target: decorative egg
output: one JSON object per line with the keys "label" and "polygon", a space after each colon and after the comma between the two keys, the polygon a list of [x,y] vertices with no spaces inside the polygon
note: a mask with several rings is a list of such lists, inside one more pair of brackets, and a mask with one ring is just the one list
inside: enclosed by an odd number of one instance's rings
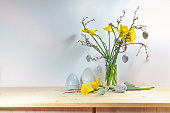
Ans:
{"label": "decorative egg", "polygon": [[128,56],[127,55],[123,55],[122,58],[122,60],[125,64],[128,60]]}
{"label": "decorative egg", "polygon": [[123,83],[128,87],[135,87],[135,84],[131,81],[127,81]]}
{"label": "decorative egg", "polygon": [[80,87],[79,79],[77,77],[74,73],[71,73],[66,80],[65,85],[67,89],[67,90],[74,89],[79,89]]}
{"label": "decorative egg", "polygon": [[99,90],[98,88],[97,94],[100,95],[104,95],[106,91],[104,88],[100,88]]}
{"label": "decorative egg", "polygon": [[127,90],[127,86],[124,84],[118,84],[118,85],[114,87],[115,92],[119,93],[123,93]]}
{"label": "decorative egg", "polygon": [[105,89],[105,91],[109,91],[109,86],[106,86]]}
{"label": "decorative egg", "polygon": [[80,77],[81,84],[85,84],[86,86],[89,82],[93,81],[96,81],[96,77],[97,78],[93,72],[91,68],[87,67],[82,73],[81,78]]}
{"label": "decorative egg", "polygon": [[97,66],[97,70],[100,74],[102,71],[102,66],[100,65]]}
{"label": "decorative egg", "polygon": [[91,56],[92,55],[87,55],[86,58],[87,62],[90,62]]}
{"label": "decorative egg", "polygon": [[143,38],[146,39],[148,38],[149,33],[145,31],[142,33]]}

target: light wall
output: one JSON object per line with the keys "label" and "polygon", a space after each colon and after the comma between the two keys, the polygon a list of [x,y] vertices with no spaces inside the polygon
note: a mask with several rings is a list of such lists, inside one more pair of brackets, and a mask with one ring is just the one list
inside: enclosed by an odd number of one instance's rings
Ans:
{"label": "light wall", "polygon": [[88,62],[84,59],[88,53],[94,57],[99,55],[93,50],[76,43],[79,39],[83,40],[81,33],[82,28],[81,23],[82,18],[87,16],[91,19],[96,19],[88,26],[99,30],[98,32],[106,42],[108,40],[107,33],[102,28],[106,26],[110,22],[115,22],[118,17],[122,14],[121,10],[125,8],[126,13],[123,24],[130,26],[135,11],[138,5],[141,6],[138,13],[139,19],[136,23],[147,25],[147,30],[149,33],[148,41],[143,39],[140,31],[137,32],[137,38],[136,42],[140,41],[148,45],[149,62],[145,62],[145,54],[144,47],[138,57],[135,56],[140,46],[134,46],[129,47],[126,53],[129,57],[129,61],[126,64],[121,61],[122,54],[120,54],[117,62],[118,68],[118,80],[121,82],[128,80],[134,81],[137,85],[144,86],[170,86],[170,55],[169,51],[170,45],[169,43],[170,39],[169,29],[170,23],[170,15],[169,17],[170,4],[170,0],[1,0],[0,3],[0,87],[7,86],[63,86],[67,77],[71,73],[75,73],[79,78],[83,70],[87,67],[94,69],[100,64],[104,67],[104,62],[103,60],[95,62]]}

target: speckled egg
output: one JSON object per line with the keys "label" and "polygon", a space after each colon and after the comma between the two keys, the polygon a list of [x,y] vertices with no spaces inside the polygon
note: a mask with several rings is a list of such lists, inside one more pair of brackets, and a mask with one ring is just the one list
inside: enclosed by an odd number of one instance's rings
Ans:
{"label": "speckled egg", "polygon": [[128,87],[135,87],[135,84],[131,81],[127,81],[123,83]]}
{"label": "speckled egg", "polygon": [[92,55],[87,55],[86,58],[87,62],[90,62],[91,56]]}
{"label": "speckled egg", "polygon": [[128,60],[128,56],[127,55],[123,55],[122,58],[122,60],[125,64]]}
{"label": "speckled egg", "polygon": [[123,93],[127,90],[127,86],[124,84],[118,84],[118,85],[114,87],[115,92],[119,93]]}
{"label": "speckled egg", "polygon": [[99,90],[98,88],[97,94],[100,95],[104,95],[106,91],[104,88],[100,88]]}
{"label": "speckled egg", "polygon": [[74,89],[79,89],[80,87],[79,79],[77,77],[74,73],[71,73],[67,78],[65,84],[65,85],[67,89],[67,90]]}
{"label": "speckled egg", "polygon": [[142,33],[143,38],[146,39],[148,38],[149,33],[145,31]]}

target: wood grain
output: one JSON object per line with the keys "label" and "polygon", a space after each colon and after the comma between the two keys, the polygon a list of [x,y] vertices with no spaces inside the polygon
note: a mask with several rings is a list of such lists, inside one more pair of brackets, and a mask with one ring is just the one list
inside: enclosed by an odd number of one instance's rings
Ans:
{"label": "wood grain", "polygon": [[41,108],[43,107],[39,108],[30,107],[28,108],[23,107],[21,108],[15,107],[17,108],[13,107],[9,108],[9,107],[7,108],[0,108],[0,113],[91,113],[92,111],[92,109],[90,108],[74,108],[76,107],[72,108],[68,108],[64,107],[60,108],[56,107],[58,108]]}
{"label": "wood grain", "polygon": [[1,88],[0,89],[0,107],[154,107],[170,107],[170,87],[166,87],[151,89],[153,90],[133,91],[127,91],[124,93],[115,93],[112,91],[108,92],[104,95],[91,94],[88,96],[80,95],[80,93],[68,94],[62,94],[67,90],[63,87],[10,87],[3,87]]}
{"label": "wood grain", "polygon": [[167,108],[147,108],[149,107],[145,108],[141,108],[143,107],[137,108],[139,107],[135,108],[130,108],[127,107],[123,108],[97,108],[97,112],[95,113],[170,113],[170,108],[165,107]]}

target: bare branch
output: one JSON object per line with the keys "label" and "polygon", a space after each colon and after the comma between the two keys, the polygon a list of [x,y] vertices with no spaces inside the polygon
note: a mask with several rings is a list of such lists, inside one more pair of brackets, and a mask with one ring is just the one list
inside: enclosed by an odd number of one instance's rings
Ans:
{"label": "bare branch", "polygon": [[82,34],[82,35],[85,39],[85,41],[81,41],[80,39],[77,43],[82,43],[80,44],[84,45],[88,47],[91,47],[98,51],[103,57],[104,59],[104,55],[103,54],[97,46],[97,45],[92,44],[89,40],[90,39],[85,36],[87,35]]}
{"label": "bare branch", "polygon": [[135,22],[138,18],[137,16],[136,18],[136,14],[139,8],[139,5],[136,10],[134,15],[133,22],[131,25],[130,29],[134,26]]}
{"label": "bare branch", "polygon": [[105,58],[102,56],[100,57],[90,58],[90,60],[95,61],[99,60],[100,59]]}
{"label": "bare branch", "polygon": [[[120,16],[120,19],[117,19],[117,23],[118,23],[116,28],[118,28],[119,24],[121,23],[122,19],[123,18],[125,14],[125,10],[122,10],[123,14],[124,15]],[[114,27],[114,26],[113,25],[113,27]]]}

